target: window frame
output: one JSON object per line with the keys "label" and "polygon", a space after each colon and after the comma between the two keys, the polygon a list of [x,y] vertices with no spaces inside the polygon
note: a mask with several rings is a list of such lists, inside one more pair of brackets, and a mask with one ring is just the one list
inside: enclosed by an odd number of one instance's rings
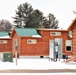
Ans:
{"label": "window frame", "polygon": [[[37,40],[35,39],[27,39],[27,44],[33,44],[37,44]],[[32,41],[32,43],[29,43],[29,41]],[[35,43],[34,42],[35,40]]]}
{"label": "window frame", "polygon": [[15,47],[14,45],[15,50],[18,50],[18,39],[15,39],[15,43],[14,41]]}
{"label": "window frame", "polygon": [[[72,40],[66,40],[65,45],[65,48],[66,52],[70,52],[72,51]],[[71,48],[71,50],[69,50],[71,51],[67,50],[66,46],[67,48],[67,42],[66,44],[67,41],[71,41],[71,46],[69,45]]]}
{"label": "window frame", "polygon": [[[61,36],[61,32],[51,32],[50,31],[50,35],[53,36]],[[54,33],[55,35],[52,34]]]}
{"label": "window frame", "polygon": [[6,40],[0,40],[0,44],[7,44],[9,42]]}

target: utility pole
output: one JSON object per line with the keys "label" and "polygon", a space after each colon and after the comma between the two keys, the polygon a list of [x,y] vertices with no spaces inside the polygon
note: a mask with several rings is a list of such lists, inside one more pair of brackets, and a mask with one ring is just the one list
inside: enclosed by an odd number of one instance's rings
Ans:
{"label": "utility pole", "polygon": [[18,40],[16,38],[15,43],[15,53],[16,65],[17,67],[18,61],[17,57],[18,51]]}

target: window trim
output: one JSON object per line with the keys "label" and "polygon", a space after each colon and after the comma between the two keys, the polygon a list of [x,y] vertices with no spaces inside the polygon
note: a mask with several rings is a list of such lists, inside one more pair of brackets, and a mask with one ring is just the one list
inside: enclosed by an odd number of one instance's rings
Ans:
{"label": "window trim", "polygon": [[18,46],[18,39],[15,39],[15,46]]}
{"label": "window trim", "polygon": [[[50,35],[53,36],[61,36],[61,32],[50,32]],[[55,33],[55,35],[52,35],[52,33]],[[56,34],[59,33],[59,35]]]}
{"label": "window trim", "polygon": [[65,51],[68,52],[72,52],[72,44],[71,45],[71,50],[69,51],[67,51],[66,46],[66,41],[71,41],[71,44],[72,42],[72,40],[66,40],[65,43]]}
{"label": "window trim", "polygon": [[[27,39],[27,43],[28,44],[37,44],[37,40],[35,39]],[[31,40],[35,41],[35,43],[33,42],[34,43],[29,43],[28,41],[30,41]]]}
{"label": "window trim", "polygon": [[[0,40],[0,44],[7,44],[9,42],[6,40]],[[1,41],[2,41],[2,42],[1,43]]]}

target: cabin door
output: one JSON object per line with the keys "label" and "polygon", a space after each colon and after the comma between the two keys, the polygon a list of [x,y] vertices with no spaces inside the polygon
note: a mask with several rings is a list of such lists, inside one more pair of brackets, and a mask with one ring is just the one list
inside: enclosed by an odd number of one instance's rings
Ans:
{"label": "cabin door", "polygon": [[50,48],[49,52],[50,50],[49,54],[50,53],[49,57],[52,59],[55,59],[56,55],[55,57],[55,52],[58,51],[58,59],[62,59],[62,38],[55,38],[55,40],[51,40],[50,43]]}
{"label": "cabin door", "polygon": [[[62,59],[62,38],[55,38],[55,42],[55,47],[58,49],[58,59]],[[58,48],[56,47],[57,46],[58,46]],[[57,45],[56,44],[57,44],[59,45]]]}
{"label": "cabin door", "polygon": [[54,43],[54,40],[52,40],[51,39],[50,44],[49,56],[51,59],[54,59],[55,55]]}
{"label": "cabin door", "polygon": [[19,48],[18,43],[18,39],[14,39],[14,56],[17,51],[17,56],[19,59],[19,51],[18,48],[19,50],[18,46]]}

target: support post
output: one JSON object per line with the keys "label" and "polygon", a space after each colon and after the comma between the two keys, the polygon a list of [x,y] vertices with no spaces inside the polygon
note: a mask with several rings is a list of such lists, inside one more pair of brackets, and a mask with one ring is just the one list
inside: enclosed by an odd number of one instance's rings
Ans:
{"label": "support post", "polygon": [[15,53],[16,65],[17,67],[18,63],[17,56],[17,51],[16,49]]}

